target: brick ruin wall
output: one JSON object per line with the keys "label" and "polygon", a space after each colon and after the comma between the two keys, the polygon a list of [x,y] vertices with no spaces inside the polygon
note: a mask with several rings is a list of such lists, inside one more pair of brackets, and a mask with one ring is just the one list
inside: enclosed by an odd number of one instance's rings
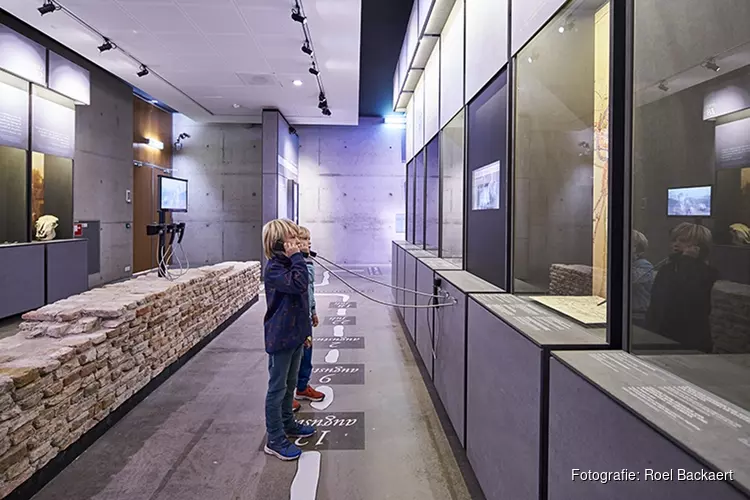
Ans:
{"label": "brick ruin wall", "polygon": [[151,273],[131,280],[94,289],[25,314],[16,335],[0,340],[0,499],[7,495],[127,400],[259,294],[261,268],[258,262],[228,262],[190,270],[184,276],[172,282]]}

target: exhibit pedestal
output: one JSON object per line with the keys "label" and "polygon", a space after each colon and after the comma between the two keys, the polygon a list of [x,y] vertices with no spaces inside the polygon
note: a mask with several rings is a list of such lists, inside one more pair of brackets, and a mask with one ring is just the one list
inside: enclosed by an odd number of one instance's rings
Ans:
{"label": "exhibit pedestal", "polygon": [[[424,258],[434,257],[432,254],[424,250],[416,249],[418,250],[406,250],[404,254],[404,288],[411,290],[416,290],[417,268],[417,259]],[[408,333],[416,343],[416,327],[417,309],[410,307],[404,309],[404,320]],[[404,304],[413,306],[417,304],[417,296],[413,293],[405,292],[405,300]]]}
{"label": "exhibit pedestal", "polygon": [[[594,499],[630,500],[636,498],[646,500],[682,500],[687,498],[721,500],[736,500],[750,498],[750,413],[678,377],[632,355],[621,351],[554,352],[550,365],[549,428],[549,500]],[[613,479],[608,482],[578,479],[572,481],[572,471],[629,471],[633,479]],[[688,480],[680,474],[699,472],[734,472],[727,478]]]}
{"label": "exhibit pedestal", "polygon": [[[435,352],[433,378],[436,390],[445,408],[452,425],[461,443],[465,448],[466,434],[465,418],[467,381],[466,374],[466,343],[468,298],[470,293],[503,293],[501,289],[465,271],[436,271],[435,277],[441,280],[440,289],[457,302],[453,306],[441,308],[435,313],[434,348]],[[491,389],[487,384],[483,384],[486,396],[489,397]]]}
{"label": "exhibit pedestal", "polygon": [[[409,250],[417,250],[418,246],[402,241],[394,242],[395,262],[392,266],[392,272],[395,276],[395,285],[401,289],[395,290],[395,304],[405,304],[405,293],[402,288],[405,288],[405,270],[406,252]],[[404,319],[405,311],[403,307],[397,307],[396,310],[401,319]]]}
{"label": "exhibit pedestal", "polygon": [[505,294],[472,294],[468,300],[466,407],[466,447],[468,459],[487,498],[511,498],[515,500],[546,500],[549,367],[551,349],[601,349],[607,346],[601,331],[595,334],[522,297]]}

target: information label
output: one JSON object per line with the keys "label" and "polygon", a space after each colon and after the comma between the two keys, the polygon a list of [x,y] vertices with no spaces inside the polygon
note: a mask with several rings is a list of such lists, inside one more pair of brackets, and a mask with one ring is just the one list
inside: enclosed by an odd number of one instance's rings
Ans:
{"label": "information label", "polygon": [[335,301],[329,303],[329,309],[356,309],[357,307],[357,303],[355,302],[347,302]]}
{"label": "information label", "polygon": [[5,146],[22,149],[28,149],[29,105],[29,95],[28,91],[16,87],[12,85],[0,82],[0,146]]}
{"label": "information label", "polygon": [[350,337],[313,337],[314,344],[317,348],[342,349],[365,349],[365,338],[360,336],[354,336]]}
{"label": "information label", "polygon": [[326,316],[324,320],[324,325],[333,326],[351,326],[357,324],[357,318],[354,316]]}
{"label": "information label", "polygon": [[71,108],[37,95],[33,95],[32,100],[33,115],[32,126],[32,145],[33,151],[65,158],[73,158],[75,151],[75,109]]}
{"label": "information label", "polygon": [[365,375],[364,364],[332,364],[313,367],[312,375],[313,385],[364,385],[365,381]]}
{"label": "information label", "polygon": [[309,438],[300,438],[293,442],[305,451],[326,450],[364,450],[366,429],[365,424],[365,412],[312,413],[302,412],[295,416],[297,421],[305,425],[310,425],[316,428],[316,434]]}

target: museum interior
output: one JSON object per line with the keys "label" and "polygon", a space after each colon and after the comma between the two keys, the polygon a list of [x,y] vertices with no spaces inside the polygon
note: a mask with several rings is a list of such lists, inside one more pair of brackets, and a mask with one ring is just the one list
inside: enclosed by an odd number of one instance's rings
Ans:
{"label": "museum interior", "polygon": [[[750,497],[750,7],[746,0],[196,0],[0,0],[0,499],[294,500],[313,499],[588,500],[745,499]],[[290,439],[303,453],[290,463],[268,455],[264,407],[273,365],[263,346],[267,296],[262,227],[274,219],[289,219],[311,232],[314,299],[310,385],[323,399],[299,398],[298,422],[317,427],[314,437]]]}

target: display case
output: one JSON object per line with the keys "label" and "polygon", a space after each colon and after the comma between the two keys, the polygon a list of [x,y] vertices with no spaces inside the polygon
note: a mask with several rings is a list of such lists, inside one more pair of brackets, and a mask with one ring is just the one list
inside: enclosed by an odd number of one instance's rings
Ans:
{"label": "display case", "polygon": [[441,187],[440,214],[440,257],[447,259],[463,259],[464,239],[464,184],[465,166],[464,153],[465,115],[462,110],[440,131],[440,183]]}
{"label": "display case", "polygon": [[439,139],[439,134],[429,142],[425,148],[426,176],[425,215],[425,249],[437,256],[439,248],[439,221],[440,215],[439,211],[440,189],[440,161],[439,156],[440,152]]}
{"label": "display case", "polygon": [[710,4],[694,3],[685,11],[686,0],[661,4],[648,0],[636,0],[634,13],[633,96],[632,209],[630,239],[630,322],[629,349],[643,359],[711,392],[737,406],[750,410],[750,219],[750,61],[745,56],[750,45],[750,4],[733,0],[717,11]]}
{"label": "display case", "polygon": [[414,166],[415,160],[412,160],[407,163],[406,168],[405,194],[406,200],[406,240],[410,243],[414,244],[415,210],[414,198],[415,194],[415,168]]}
{"label": "display case", "polygon": [[576,0],[566,5],[518,54],[516,70],[514,129],[513,292],[533,295],[537,303],[583,325],[600,327],[607,322],[609,249],[608,230],[609,193],[609,173],[610,3],[602,0]]}
{"label": "display case", "polygon": [[423,249],[425,242],[425,194],[426,196],[425,183],[426,179],[425,172],[425,151],[421,150],[414,159],[415,177],[414,214],[414,243]]}
{"label": "display case", "polygon": [[0,244],[24,242],[28,240],[27,191],[27,171],[26,167],[27,161],[27,151],[22,149],[0,146]]}

